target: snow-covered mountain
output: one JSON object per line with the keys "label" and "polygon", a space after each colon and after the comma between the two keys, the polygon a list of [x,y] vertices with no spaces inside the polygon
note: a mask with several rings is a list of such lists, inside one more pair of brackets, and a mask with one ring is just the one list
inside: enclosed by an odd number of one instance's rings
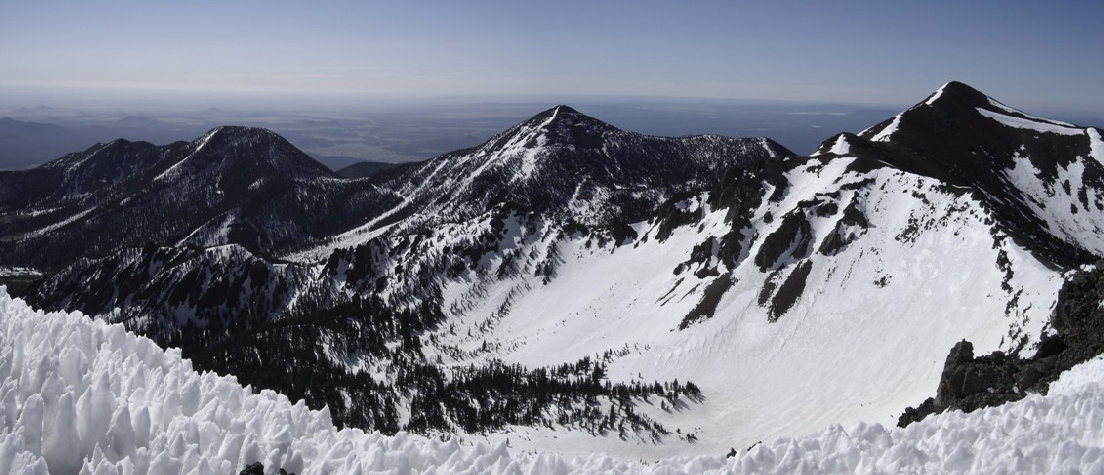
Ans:
{"label": "snow-covered mountain", "polygon": [[[1101,221],[1104,199],[1099,192],[1104,186],[1104,143],[1100,129],[1079,127],[1066,123],[1032,116],[1007,106],[962,83],[950,82],[912,108],[861,133],[863,155],[886,161],[896,168],[937,179],[949,185],[969,189],[993,211],[1015,239],[1028,242],[1047,259],[1068,264],[1104,253],[1104,225]],[[845,135],[844,142],[853,141]]]}
{"label": "snow-covered mountain", "polygon": [[570,216],[580,223],[592,225],[614,222],[633,222],[646,219],[657,202],[677,192],[698,190],[715,184],[725,170],[767,158],[794,155],[780,145],[766,138],[738,139],[716,136],[697,136],[678,138],[654,137],[623,131],[562,105],[548,110],[490,139],[477,148],[459,151],[431,160],[400,177],[393,187],[408,200],[410,212],[434,217],[432,223],[471,220],[497,204],[510,203],[551,218]]}
{"label": "snow-covered mountain", "polygon": [[[598,450],[629,458],[725,452],[770,438],[808,433],[833,424],[896,423],[903,410],[939,395],[926,411],[965,406],[954,401],[1008,387],[1002,398],[1014,400],[1099,351],[1078,334],[1095,331],[1091,318],[1068,309],[1088,306],[1074,282],[1104,251],[1097,223],[1104,217],[1101,132],[1026,115],[954,81],[905,112],[861,133],[832,136],[812,157],[798,157],[768,139],[662,138],[624,132],[562,105],[544,112],[475,147],[355,180],[316,175],[301,163],[285,186],[218,201],[233,208],[150,238],[119,220],[136,237],[107,252],[74,251],[85,257],[50,268],[25,294],[34,305],[49,309],[82,310],[180,348],[199,367],[237,375],[239,380],[328,407],[337,422],[367,429],[460,433],[525,449],[580,453]],[[283,166],[258,167],[257,176],[241,181],[215,157],[298,157],[265,132],[238,128],[236,138],[207,145],[222,128],[195,142],[156,149],[177,158],[140,181],[150,188],[165,180],[208,200],[227,182],[240,191],[286,171]],[[1,179],[59,194],[33,170]],[[0,218],[27,221],[44,207],[28,201]],[[980,356],[996,351],[1009,363],[996,375]],[[9,247],[33,241],[32,234],[5,233]],[[81,216],[41,232],[43,237],[86,221]],[[0,266],[28,265],[15,257]]]}
{"label": "snow-covered mountain", "polygon": [[427,161],[390,170],[372,177],[382,187],[404,197],[401,203],[356,228],[321,244],[287,256],[291,260],[318,261],[338,247],[350,248],[383,234],[413,234],[443,224],[468,222],[496,208],[508,207],[548,219],[613,230],[619,238],[630,223],[648,219],[659,203],[677,194],[693,193],[716,185],[727,171],[795,155],[768,138],[737,139],[719,136],[657,137],[624,131],[562,105],[545,111],[493,137],[478,147],[456,151]]}
{"label": "snow-covered mountain", "polygon": [[66,156],[29,171],[0,171],[0,209],[5,223],[0,244],[7,265],[51,268],[70,263],[78,257],[102,257],[122,248],[146,245],[181,246],[210,246],[234,243],[256,252],[270,252],[342,229],[371,215],[394,200],[387,192],[342,179],[269,130],[229,126],[216,128],[191,143],[180,142],[162,146],[118,140]]}

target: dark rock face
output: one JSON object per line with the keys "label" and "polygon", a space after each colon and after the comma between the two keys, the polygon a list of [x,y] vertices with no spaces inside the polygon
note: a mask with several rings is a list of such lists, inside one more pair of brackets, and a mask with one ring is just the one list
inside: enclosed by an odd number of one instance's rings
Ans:
{"label": "dark rock face", "polygon": [[246,468],[239,472],[239,475],[264,475],[264,465],[260,462],[255,462],[248,465]]}
{"label": "dark rock face", "polygon": [[973,356],[973,344],[964,340],[954,346],[947,358],[935,401],[937,405],[957,404],[963,407],[982,407],[995,398],[1005,398],[1009,395],[1018,393],[1015,384],[1019,370],[1015,359],[1000,352],[978,357]]}
{"label": "dark rock face", "polygon": [[[240,471],[238,475],[264,475],[264,465],[260,462],[254,462],[254,463],[247,465],[246,468]],[[294,471],[290,473],[285,470],[286,469],[280,468],[278,474],[281,475],[295,475]]]}
{"label": "dark rock face", "polygon": [[769,321],[773,322],[789,311],[798,298],[803,294],[810,271],[812,267],[812,263],[806,260],[796,265],[792,271],[778,288],[771,301],[771,305],[769,311]]}
{"label": "dark rock face", "polygon": [[712,318],[721,299],[726,292],[736,283],[730,274],[726,274],[716,278],[706,287],[702,298],[692,311],[684,317],[679,326],[680,329],[684,329],[698,321],[704,319]]}
{"label": "dark rock face", "polygon": [[760,206],[765,198],[767,187],[773,187],[775,191],[769,199],[775,199],[781,196],[781,192],[788,184],[783,175],[786,159],[765,159],[754,163],[749,166],[730,169],[710,193],[709,204],[716,208],[724,207],[728,209],[725,220],[730,224],[730,231],[721,238],[717,256],[730,268],[735,268],[745,256],[745,237],[754,234],[751,212]]}
{"label": "dark rock face", "polygon": [[[955,345],[948,356],[936,396],[926,400],[916,408],[907,408],[899,418],[898,425],[902,427],[922,419],[928,415],[951,409],[969,412],[982,408],[995,406],[1022,398],[1031,392],[1045,393],[1050,382],[1056,379],[1061,372],[1076,364],[1070,359],[1053,355],[1043,356],[1043,352],[1031,358],[1023,358],[998,352],[974,357],[972,344],[964,340]],[[1060,337],[1052,337],[1047,344],[1053,347],[1062,347]]]}
{"label": "dark rock face", "polygon": [[782,219],[782,223],[775,232],[765,237],[759,251],[755,257],[755,263],[764,271],[777,269],[788,265],[788,259],[796,260],[807,257],[811,248],[812,234],[812,228],[803,212],[795,211],[785,215]]}
{"label": "dark rock face", "polygon": [[859,209],[856,201],[852,201],[844,209],[843,215],[837,223],[833,231],[824,238],[818,248],[818,252],[823,255],[832,255],[836,254],[849,244],[857,239],[857,234],[848,234],[849,228],[864,230],[870,226],[864,214]]}

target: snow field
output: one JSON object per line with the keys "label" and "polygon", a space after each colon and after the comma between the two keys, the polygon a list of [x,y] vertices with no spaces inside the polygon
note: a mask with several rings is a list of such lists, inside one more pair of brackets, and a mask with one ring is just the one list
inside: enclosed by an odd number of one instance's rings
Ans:
{"label": "snow field", "polygon": [[1065,373],[1046,396],[1030,395],[1025,400],[967,414],[954,412],[932,417],[903,429],[860,423],[847,430],[836,424],[810,436],[778,439],[739,451],[733,459],[715,455],[626,462],[596,453],[576,457],[511,450],[505,443],[470,445],[402,434],[393,437],[333,428],[326,411],[312,411],[268,390],[255,394],[237,384],[235,378],[196,373],[176,350],[161,350],[149,340],[126,333],[121,326],[95,321],[79,314],[42,314],[0,292],[0,473],[173,474],[233,473],[253,461],[263,461],[269,474],[281,467],[299,473],[798,473],[1043,473],[1099,473],[1104,470],[1104,358],[1099,357]]}
{"label": "snow field", "polygon": [[[947,351],[962,338],[972,341],[979,354],[1015,348],[1024,335],[1029,346],[1042,331],[1062,279],[1009,239],[993,236],[973,197],[944,192],[937,181],[885,168],[862,174],[847,171],[847,157],[793,170],[786,195],[777,203],[765,202],[752,218],[761,234],[745,253],[756,255],[763,237],[779,228],[782,216],[809,200],[839,190],[837,214],[824,217],[809,213],[813,250],[832,230],[847,204],[857,199],[871,226],[851,231],[867,235],[830,257],[814,253],[807,258],[813,265],[804,291],[788,312],[772,323],[758,296],[770,274],[761,272],[749,257],[731,271],[736,283],[722,297],[713,316],[678,331],[681,319],[695,307],[713,277],[694,277],[692,268],[675,277],[672,272],[703,240],[729,232],[724,210],[707,210],[702,222],[677,228],[663,244],[653,239],[615,248],[586,247],[584,237],[568,238],[554,244],[563,260],[551,282],[524,275],[487,283],[474,303],[468,300],[473,282],[453,281],[445,290],[445,302],[465,302],[448,320],[457,325],[456,335],[437,334],[442,342],[474,351],[486,341],[493,350],[456,363],[463,365],[494,358],[537,368],[615,352],[607,370],[611,381],[692,381],[702,389],[705,400],[668,413],[657,402],[637,404],[636,410],[655,419],[672,433],[660,445],[539,428],[513,428],[501,433],[464,436],[496,443],[508,440],[514,448],[582,455],[598,450],[625,460],[653,460],[657,457],[716,454],[775,437],[802,435],[833,424],[877,423],[893,425],[903,409],[934,395]],[[997,265],[1003,253],[1013,271],[1008,275]],[[546,243],[521,244],[526,251],[532,246],[544,256]],[[641,237],[650,231],[648,223],[638,223],[634,228]],[[790,266],[773,279],[779,284],[795,266]],[[849,185],[868,179],[874,182],[857,189]],[[683,439],[688,432],[696,435],[695,444]],[[776,218],[769,224],[763,219],[768,210]],[[694,198],[689,206],[704,202],[705,196]]]}
{"label": "snow field", "polygon": [[1090,141],[1090,153],[1089,157],[1093,159],[1097,164],[1104,165],[1104,139],[1102,137],[1099,129],[1091,128],[1084,129]]}

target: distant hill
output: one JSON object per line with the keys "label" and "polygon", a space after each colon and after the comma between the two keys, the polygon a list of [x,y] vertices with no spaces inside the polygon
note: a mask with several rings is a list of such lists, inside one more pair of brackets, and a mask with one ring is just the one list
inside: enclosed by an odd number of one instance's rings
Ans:
{"label": "distant hill", "polygon": [[400,164],[384,162],[361,161],[336,170],[337,174],[345,178],[363,178],[372,176],[384,171],[394,168]]}

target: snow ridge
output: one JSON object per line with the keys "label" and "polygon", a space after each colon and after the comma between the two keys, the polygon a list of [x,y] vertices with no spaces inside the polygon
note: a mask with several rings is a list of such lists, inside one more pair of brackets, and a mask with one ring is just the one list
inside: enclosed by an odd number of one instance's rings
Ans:
{"label": "snow ridge", "polygon": [[870,139],[871,141],[878,142],[882,142],[889,141],[894,132],[896,132],[899,126],[901,118],[900,114],[893,118],[892,122],[885,127],[877,134]]}
{"label": "snow ridge", "polygon": [[182,164],[190,159],[201,151],[205,147],[212,137],[216,135],[222,128],[221,126],[210,131],[202,137],[193,143],[197,144],[192,153],[172,165],[156,176],[153,181],[160,181],[177,175]]}
{"label": "snow ridge", "polygon": [[302,401],[292,404],[286,397],[267,390],[255,394],[237,384],[236,378],[193,372],[190,361],[181,358],[179,350],[161,350],[153,341],[126,333],[121,325],[109,325],[78,314],[45,314],[31,310],[22,300],[11,299],[0,286],[0,378],[0,402],[3,430],[0,434],[0,473],[82,473],[219,474],[234,473],[249,464],[260,460],[271,474],[282,468],[295,473],[349,473],[389,470],[424,473],[543,471],[541,466],[552,461],[540,456],[511,462],[505,446],[462,446],[457,442],[402,435],[392,437],[334,428],[327,410],[310,411]]}
{"label": "snow ridge", "polygon": [[982,108],[976,108],[977,112],[983,116],[987,117],[1007,126],[1016,128],[1032,130],[1045,133],[1052,133],[1066,135],[1079,135],[1085,132],[1081,129],[1068,125],[1063,125],[1055,122],[1032,118],[1025,118],[1010,116],[993,112]]}
{"label": "snow ridge", "polygon": [[986,98],[990,105],[1010,114],[1021,116],[1032,121],[1043,122],[1066,127],[1077,128],[1072,124],[1061,121],[1029,115],[1017,109],[1008,106],[996,100],[989,97]]}
{"label": "snow ridge", "polygon": [[[929,106],[934,106],[937,101],[941,98],[947,88],[952,85],[952,81],[947,81],[949,82],[943,84],[939,89],[929,96],[930,97],[921,104]],[[918,104],[912,108],[919,107],[920,104]]]}
{"label": "snow ridge", "polygon": [[1101,137],[1100,129],[1090,128],[1085,129],[1090,141],[1090,157],[1098,163],[1104,166],[1104,138]]}

